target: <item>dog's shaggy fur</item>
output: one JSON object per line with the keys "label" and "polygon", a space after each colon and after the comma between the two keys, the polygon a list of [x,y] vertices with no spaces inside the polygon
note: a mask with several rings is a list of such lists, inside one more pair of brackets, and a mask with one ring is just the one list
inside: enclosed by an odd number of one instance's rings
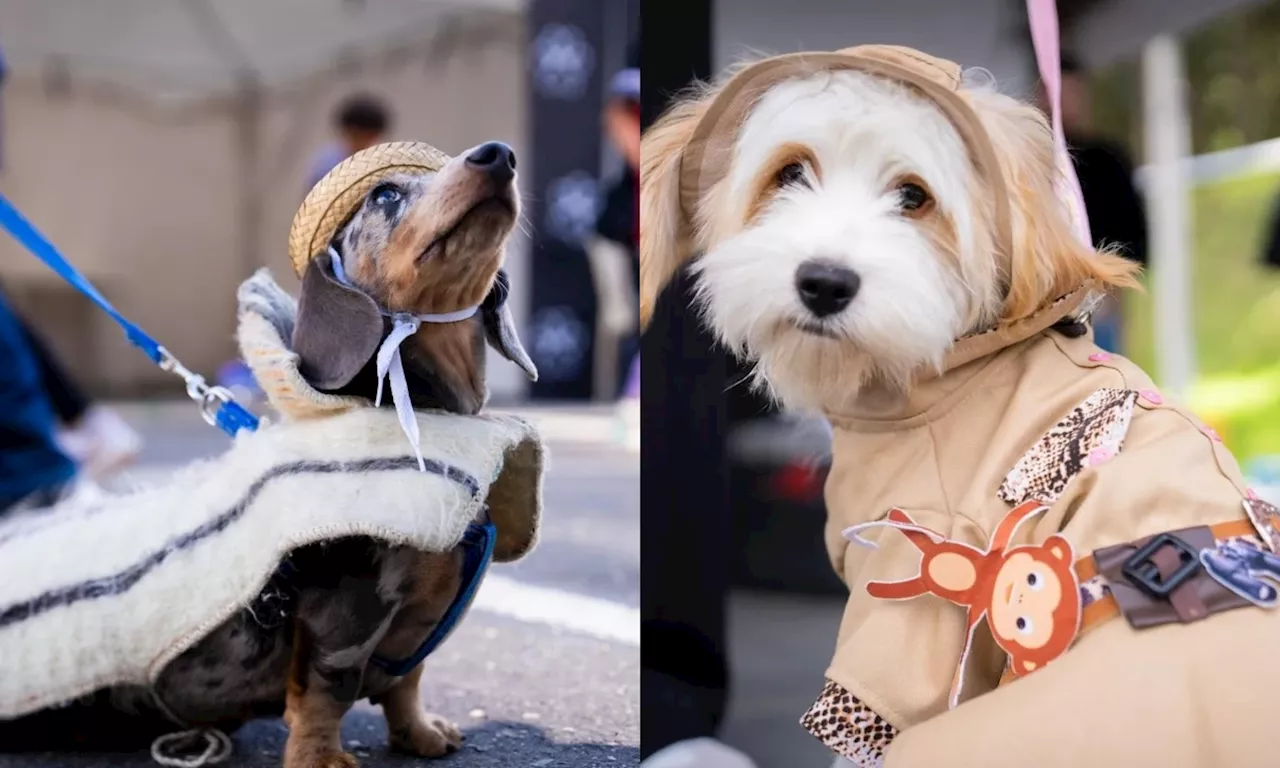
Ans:
{"label": "dog's shaggy fur", "polygon": [[[463,738],[456,725],[423,710],[419,697],[420,665],[400,679],[369,663],[374,654],[395,660],[410,657],[440,620],[461,587],[462,551],[426,552],[364,538],[349,538],[306,547],[289,556],[292,575],[274,577],[256,600],[166,667],[152,692],[132,688],[103,691],[91,703],[49,713],[25,727],[58,729],[61,740],[87,722],[96,735],[148,737],[173,727],[155,703],[158,696],[171,715],[187,723],[231,729],[254,717],[283,715],[290,728],[284,759],[285,768],[348,768],[359,763],[340,746],[339,721],[354,702],[365,697],[383,706],[392,747],[422,757],[438,757],[459,749]],[[464,414],[478,413],[487,397],[484,379],[485,337],[533,377],[536,373],[515,336],[509,315],[489,293],[495,288],[506,242],[520,215],[513,156],[503,156],[506,170],[471,162],[472,154],[490,145],[483,145],[452,160],[437,173],[393,175],[374,188],[333,240],[351,282],[384,310],[420,314],[449,312],[486,302],[485,309],[467,321],[425,325],[402,346],[413,406]],[[358,375],[332,393],[373,400],[378,386],[372,358]],[[259,306],[288,336],[293,306]],[[334,284],[331,273],[315,294],[303,296],[303,303],[323,304]],[[305,329],[324,338],[340,337],[349,330],[339,326]],[[326,318],[339,324],[342,318],[323,313],[299,314],[298,323]],[[314,261],[308,269],[332,269],[328,258]],[[501,531],[494,559],[509,559],[502,551]],[[84,744],[102,743],[84,731]]]}
{"label": "dog's shaggy fur", "polygon": [[[642,149],[641,285],[644,320],[670,277],[694,252],[703,254],[692,265],[706,319],[722,342],[754,364],[754,383],[789,408],[841,412],[856,398],[861,383],[874,379],[905,387],[916,373],[938,367],[957,338],[1025,317],[1090,278],[1100,290],[1135,285],[1133,263],[1078,241],[1053,186],[1057,177],[1051,133],[1040,111],[989,88],[968,88],[961,93],[978,115],[999,156],[1006,186],[1012,191],[1013,261],[995,255],[991,190],[972,165],[959,132],[935,105],[904,85],[853,70],[819,73],[778,83],[761,96],[737,134],[730,168],[698,202],[689,227],[681,221],[679,182],[682,152],[718,85],[703,87],[676,105],[645,134]],[[804,304],[797,285],[797,270],[810,263],[850,270],[857,276],[856,295],[841,312],[819,317]]]}

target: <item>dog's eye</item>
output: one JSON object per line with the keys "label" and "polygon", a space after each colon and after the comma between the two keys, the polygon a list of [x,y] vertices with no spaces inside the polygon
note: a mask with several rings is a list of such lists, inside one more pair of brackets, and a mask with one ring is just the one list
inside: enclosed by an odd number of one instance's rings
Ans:
{"label": "dog's eye", "polygon": [[902,210],[910,212],[919,210],[929,203],[931,199],[927,191],[918,184],[908,182],[900,185],[898,189],[900,197],[900,203]]}
{"label": "dog's eye", "polygon": [[775,177],[775,182],[778,187],[785,187],[798,185],[807,187],[809,186],[804,165],[800,163],[790,163],[779,170]]}
{"label": "dog's eye", "polygon": [[371,195],[371,200],[374,205],[379,206],[386,206],[393,205],[400,202],[403,198],[402,192],[395,186],[388,184],[384,184],[374,189]]}

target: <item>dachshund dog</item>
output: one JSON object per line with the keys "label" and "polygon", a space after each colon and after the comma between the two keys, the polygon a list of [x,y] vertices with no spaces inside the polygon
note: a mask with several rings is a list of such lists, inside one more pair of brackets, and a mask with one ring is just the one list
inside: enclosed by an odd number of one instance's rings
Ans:
{"label": "dachshund dog", "polygon": [[[439,757],[460,749],[463,737],[455,724],[423,710],[419,695],[421,664],[404,673],[371,663],[371,659],[410,659],[441,621],[463,586],[464,549],[434,554],[358,536],[296,549],[256,599],[167,666],[152,689],[120,688],[102,691],[78,706],[43,714],[47,718],[92,711],[95,733],[119,729],[149,737],[172,729],[172,721],[231,730],[255,717],[283,716],[290,729],[284,756],[285,768],[348,768],[359,763],[341,748],[339,722],[355,701],[366,698],[383,707],[392,748],[422,757]],[[514,152],[503,143],[489,142],[445,163],[438,171],[392,173],[368,193],[331,242],[331,249],[312,260],[306,270],[292,336],[304,376],[316,390],[374,400],[378,389],[375,352],[388,331],[392,312],[439,313],[480,305],[474,315],[457,321],[424,325],[402,344],[404,370],[413,406],[475,415],[487,400],[484,370],[485,340],[534,379],[537,373],[518,339],[505,300],[508,286],[501,268],[505,245],[519,218]],[[522,554],[522,547],[497,519],[498,532],[492,559],[501,562]]]}

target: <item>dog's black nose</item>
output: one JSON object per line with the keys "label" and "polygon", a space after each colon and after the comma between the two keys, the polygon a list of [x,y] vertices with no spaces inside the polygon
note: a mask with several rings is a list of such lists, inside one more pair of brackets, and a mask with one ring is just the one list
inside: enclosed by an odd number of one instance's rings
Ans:
{"label": "dog's black nose", "polygon": [[487,174],[496,182],[506,182],[513,178],[516,167],[516,158],[512,149],[506,144],[499,142],[489,142],[479,146],[467,156],[466,163],[476,170]]}
{"label": "dog's black nose", "polygon": [[858,291],[860,284],[860,277],[852,270],[824,262],[810,261],[800,265],[796,273],[796,287],[802,302],[814,315],[820,318],[838,313],[848,306]]}

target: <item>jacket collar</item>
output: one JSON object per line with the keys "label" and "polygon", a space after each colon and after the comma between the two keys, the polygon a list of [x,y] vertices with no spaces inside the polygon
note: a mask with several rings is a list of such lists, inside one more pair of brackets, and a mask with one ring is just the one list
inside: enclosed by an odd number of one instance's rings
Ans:
{"label": "jacket collar", "polygon": [[971,384],[976,384],[1001,356],[999,353],[1043,333],[1065,318],[1077,315],[1094,289],[1091,281],[1061,297],[1029,316],[960,338],[945,357],[939,369],[923,369],[907,390],[876,381],[868,382],[859,393],[852,408],[846,412],[827,414],[833,423],[865,431],[884,431],[915,426],[946,409],[967,395]]}
{"label": "jacket collar", "polygon": [[1076,313],[1082,306],[1094,288],[1092,282],[1087,282],[1072,292],[1061,297],[1025,318],[997,326],[989,330],[969,335],[959,339],[945,358],[940,371],[930,373],[929,378],[946,375],[949,371],[999,351],[1018,342],[1025,340],[1048,329],[1065,318]]}

